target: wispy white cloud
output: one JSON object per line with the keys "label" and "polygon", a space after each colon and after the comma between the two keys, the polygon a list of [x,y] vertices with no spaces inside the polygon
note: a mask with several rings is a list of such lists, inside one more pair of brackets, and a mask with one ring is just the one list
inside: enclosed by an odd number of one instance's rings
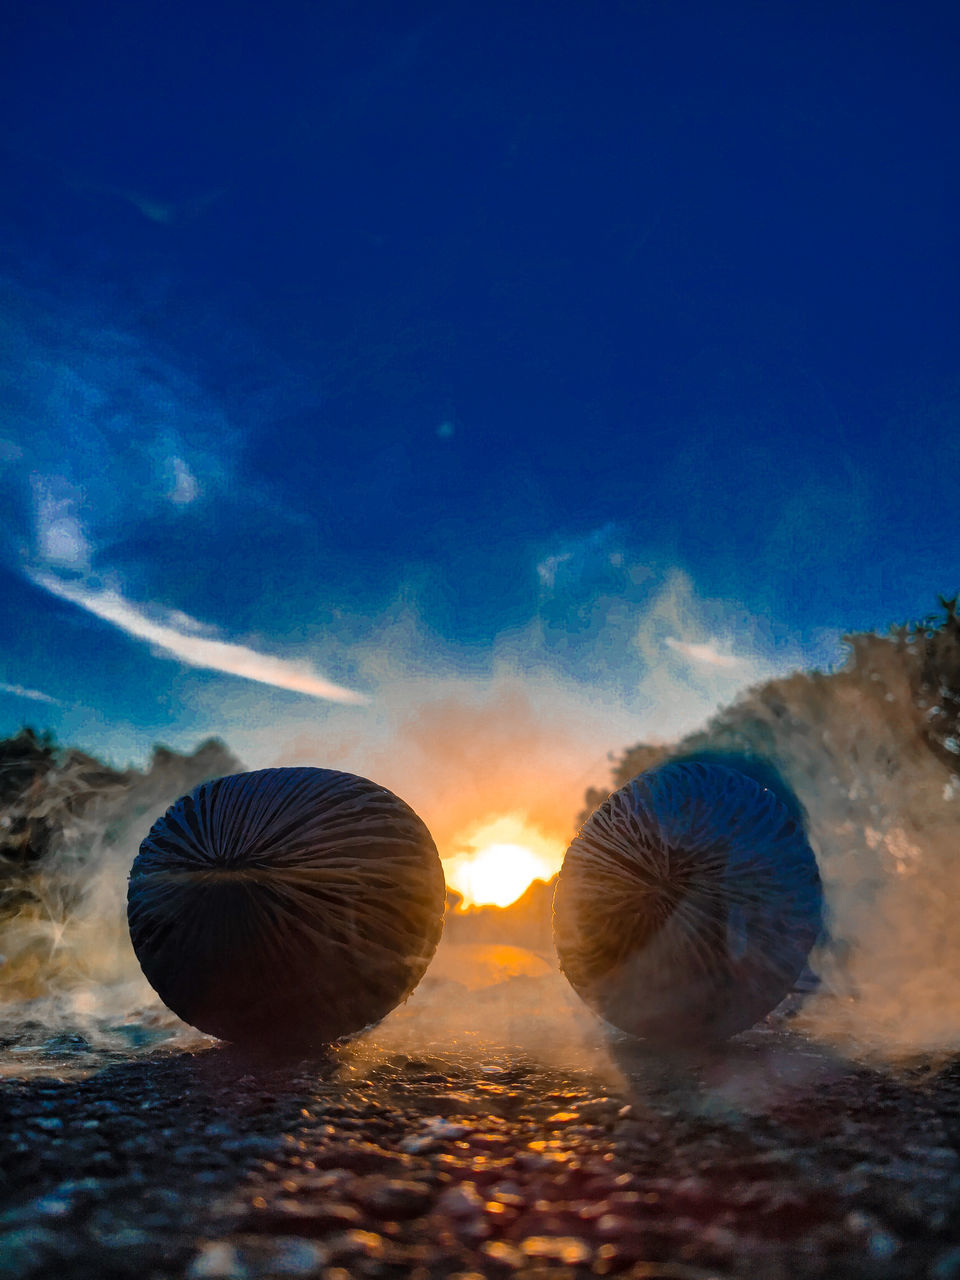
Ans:
{"label": "wispy white cloud", "polygon": [[[0,294],[6,359],[0,369],[0,397],[11,400],[0,425],[0,472],[16,499],[4,516],[7,547],[20,549],[28,542],[31,561],[88,575],[100,546],[128,541],[148,525],[172,538],[204,529],[205,547],[216,548],[223,505],[258,505],[257,515],[275,515],[259,480],[237,474],[242,429],[218,398],[135,329],[93,306],[76,309],[59,297],[26,290],[0,273]],[[201,524],[193,514],[201,502],[207,503],[211,517]]]}
{"label": "wispy white cloud", "polygon": [[0,681],[0,693],[52,705],[62,706],[66,705],[62,701],[41,691],[16,684]]}
{"label": "wispy white cloud", "polygon": [[209,637],[203,624],[182,613],[164,613],[161,621],[128,601],[116,590],[95,590],[80,582],[68,581],[47,572],[33,572],[30,576],[39,586],[186,664],[197,668],[218,671],[275,687],[334,702],[360,704],[368,701],[363,694],[328,681],[309,664],[261,653],[244,645]]}
{"label": "wispy white cloud", "polygon": [[548,556],[538,563],[536,567],[541,586],[547,589],[552,589],[556,582],[557,573],[561,565],[572,559],[572,552],[566,552]]}
{"label": "wispy white cloud", "polygon": [[200,485],[195,475],[185,460],[178,456],[174,456],[169,461],[172,482],[168,492],[169,500],[177,505],[187,505],[195,501],[200,494]]}
{"label": "wispy white cloud", "polygon": [[668,635],[663,641],[666,646],[694,662],[719,668],[732,670],[749,665],[748,660],[732,653],[720,650],[713,641],[699,642],[685,641]]}
{"label": "wispy white cloud", "polygon": [[81,569],[89,566],[91,549],[77,514],[77,506],[80,494],[76,486],[59,476],[44,476],[35,474],[32,478],[37,553],[45,563],[64,568]]}

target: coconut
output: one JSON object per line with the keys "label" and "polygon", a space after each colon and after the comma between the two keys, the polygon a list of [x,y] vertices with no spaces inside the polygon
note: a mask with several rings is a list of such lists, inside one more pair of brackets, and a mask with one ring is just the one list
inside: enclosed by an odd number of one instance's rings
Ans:
{"label": "coconut", "polygon": [[583,1000],[617,1029],[652,1041],[677,1045],[720,1041],[757,1023],[792,989],[822,928],[823,896],[816,860],[802,827],[800,805],[788,808],[769,787],[738,770],[706,761],[670,762],[643,773],[608,798],[585,823],[565,855],[554,898],[554,938],[562,970]]}
{"label": "coconut", "polygon": [[442,932],[445,886],[439,855],[427,828],[409,806],[382,786],[353,774],[317,768],[284,768],[237,774],[206,783],[176,802],[154,824],[134,861],[128,884],[128,918],[132,943],[145,975],[165,1004],[180,1018],[222,1039],[249,1043],[326,1043],[377,1022],[412,992],[428,966]]}

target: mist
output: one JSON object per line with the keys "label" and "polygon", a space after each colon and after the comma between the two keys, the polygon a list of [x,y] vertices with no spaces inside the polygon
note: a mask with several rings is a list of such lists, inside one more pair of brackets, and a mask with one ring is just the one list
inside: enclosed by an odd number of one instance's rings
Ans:
{"label": "mist", "polygon": [[[609,787],[612,767],[629,777],[631,762],[616,750],[637,742],[662,755],[709,745],[767,755],[798,794],[825,884],[828,934],[811,959],[823,985],[806,999],[797,1025],[814,1041],[853,1057],[894,1063],[950,1051],[960,1044],[960,1017],[953,996],[960,960],[951,920],[960,885],[955,855],[959,779],[923,738],[929,708],[917,707],[905,648],[880,637],[861,637],[844,668],[832,674],[783,671],[744,633],[709,631],[690,578],[674,572],[652,597],[648,608],[597,631],[596,672],[609,660],[605,679],[577,680],[553,661],[541,630],[503,638],[489,664],[472,669],[425,630],[412,611],[391,618],[358,654],[357,671],[372,694],[369,705],[267,711],[261,690],[236,684],[230,701],[206,702],[210,728],[224,738],[246,766],[309,765],[358,771],[395,791],[423,816],[446,860],[462,853],[479,824],[511,818],[563,851],[575,831],[587,787]],[[110,786],[67,830],[37,876],[32,901],[2,926],[4,1016],[32,1017],[49,1027],[81,1028],[106,1044],[128,1023],[195,1038],[161,1007],[140,974],[125,928],[125,881],[138,845],[155,818],[187,787],[184,774],[153,767],[133,790]],[[484,1042],[514,1043],[547,1060],[608,1062],[602,1031],[562,978],[549,945],[483,948],[460,945],[447,936],[420,988],[373,1033],[373,1043],[414,1048],[419,1041],[481,1048]],[[44,802],[54,807],[72,785],[66,768]],[[715,652],[736,655],[736,663],[711,661]],[[237,767],[225,752],[218,773]]]}
{"label": "mist", "polygon": [[[446,860],[464,851],[477,828],[510,819],[554,850],[555,872],[576,829],[587,786],[605,784],[612,751],[641,737],[667,743],[702,723],[745,682],[769,676],[778,666],[749,633],[734,637],[734,607],[726,633],[714,630],[722,614],[715,602],[701,602],[688,575],[675,570],[650,588],[647,603],[631,611],[599,600],[592,639],[581,650],[592,679],[576,678],[551,649],[551,637],[538,619],[522,632],[501,637],[483,663],[432,636],[410,603],[366,625],[367,637],[354,651],[356,682],[370,694],[367,706],[337,705],[285,698],[248,682],[194,683],[192,713],[249,768],[307,765],[359,772],[396,792],[424,818]],[[2,925],[3,991],[7,1017],[29,1015],[50,1026],[81,1027],[88,1038],[109,1040],[112,1026],[146,1019],[160,1027],[176,1027],[142,978],[126,932],[125,891],[128,869],[150,825],[188,784],[153,766],[131,790],[109,786],[63,834],[43,866],[38,898]],[[542,951],[540,975],[501,973],[472,952],[446,947],[439,960],[445,979],[430,974],[406,1010],[398,1011],[377,1033],[417,1038],[428,1024],[449,1034],[517,1037],[553,1056],[596,1032],[593,1022],[559,975],[551,949]],[[671,636],[737,650],[735,666],[700,662],[664,641]],[[50,793],[63,795],[78,785],[66,768]],[[463,972],[453,975],[453,951]]]}

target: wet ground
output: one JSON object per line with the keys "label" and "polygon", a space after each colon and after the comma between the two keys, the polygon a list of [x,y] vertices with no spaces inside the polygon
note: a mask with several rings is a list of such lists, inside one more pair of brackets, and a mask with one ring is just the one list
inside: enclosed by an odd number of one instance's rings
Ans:
{"label": "wet ground", "polygon": [[472,1038],[413,1054],[374,1034],[324,1059],[289,1061],[251,1057],[208,1041],[151,1043],[149,1027],[106,1049],[29,1025],[6,1031],[0,1085],[0,1277],[251,1279],[267,1277],[555,1277],[619,1276],[704,1280],[708,1277],[960,1278],[960,1064],[881,1071],[831,1055],[780,1024],[755,1031],[708,1060],[666,1063],[623,1045],[603,1045],[603,1068],[546,1066],[526,1051]]}

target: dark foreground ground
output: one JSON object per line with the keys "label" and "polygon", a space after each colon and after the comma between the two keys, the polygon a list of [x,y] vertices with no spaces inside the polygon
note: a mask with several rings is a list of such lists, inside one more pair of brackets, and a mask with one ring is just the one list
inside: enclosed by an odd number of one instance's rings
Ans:
{"label": "dark foreground ground", "polygon": [[781,1028],[754,1032],[710,1062],[664,1064],[619,1051],[618,1073],[546,1068],[518,1052],[473,1044],[416,1058],[370,1041],[324,1061],[257,1061],[221,1045],[185,1051],[95,1052],[67,1036],[37,1044],[37,1028],[26,1028],[0,1051],[7,1078],[0,1081],[1,1277],[187,1277],[192,1280],[232,1277],[540,1277],[621,1276],[704,1280],[708,1277],[960,1277],[960,1065],[890,1074],[835,1058]]}

